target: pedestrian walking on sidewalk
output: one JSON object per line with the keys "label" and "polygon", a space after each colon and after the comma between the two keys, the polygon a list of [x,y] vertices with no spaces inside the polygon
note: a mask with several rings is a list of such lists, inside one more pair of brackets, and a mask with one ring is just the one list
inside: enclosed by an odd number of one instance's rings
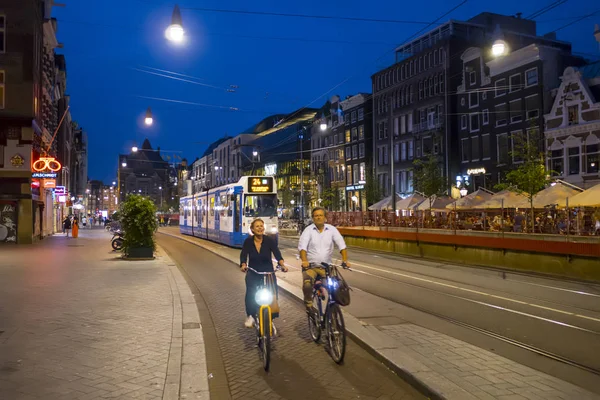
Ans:
{"label": "pedestrian walking on sidewalk", "polygon": [[73,218],[72,229],[72,237],[77,239],[78,235],[79,228],[78,223],[78,218],[76,217]]}
{"label": "pedestrian walking on sidewalk", "polygon": [[69,237],[69,232],[71,229],[72,225],[71,220],[69,216],[68,216],[64,219],[63,224],[63,228],[66,234],[66,237]]}
{"label": "pedestrian walking on sidewalk", "polygon": [[[265,235],[264,221],[261,219],[256,219],[252,221],[250,228],[253,234],[244,241],[242,250],[240,256],[240,267],[242,272],[246,272],[246,291],[245,302],[247,318],[245,324],[246,328],[251,328],[254,323],[254,316],[257,314],[258,308],[255,298],[258,287],[263,285],[263,275],[258,274],[247,268],[249,267],[259,272],[273,272],[274,284],[277,289],[277,282],[273,266],[272,255],[276,258],[283,272],[287,272],[288,268],[286,267],[281,253],[274,239]],[[275,318],[279,315],[274,313],[272,317]],[[275,330],[274,324],[272,329]]]}

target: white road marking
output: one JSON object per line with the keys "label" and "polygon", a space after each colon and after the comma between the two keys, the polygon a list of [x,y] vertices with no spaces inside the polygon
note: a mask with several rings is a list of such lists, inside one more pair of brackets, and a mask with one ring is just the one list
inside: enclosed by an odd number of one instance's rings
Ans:
{"label": "white road marking", "polygon": [[[580,314],[570,312],[558,309],[522,301],[477,290],[462,287],[433,280],[410,275],[375,267],[356,262],[352,262],[352,265],[356,265],[381,272],[395,275],[440,286],[442,286],[467,292],[474,293],[480,295],[503,300],[515,303],[526,305],[559,313],[587,319],[597,322],[600,322],[599,318],[592,317]],[[379,275],[369,274],[377,277]]]}

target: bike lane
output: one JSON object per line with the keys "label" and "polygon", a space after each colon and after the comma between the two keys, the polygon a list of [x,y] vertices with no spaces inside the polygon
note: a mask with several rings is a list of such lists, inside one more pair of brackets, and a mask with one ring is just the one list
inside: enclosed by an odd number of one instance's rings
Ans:
{"label": "bike lane", "polygon": [[[256,346],[254,330],[245,328],[243,324],[245,318],[244,303],[245,287],[243,274],[229,261],[207,250],[176,238],[163,235],[158,235],[159,244],[188,276],[188,280],[196,286],[209,312],[216,339],[211,344],[210,332],[206,332],[208,324],[203,319],[207,347],[217,345],[220,353],[220,361],[207,355],[212,398],[253,399],[304,399],[309,398],[344,399],[401,399],[424,398],[419,393],[389,370],[349,338],[344,364],[340,366],[334,363],[327,353],[323,344],[317,345],[310,339],[306,316],[301,304],[280,291],[281,317],[275,320],[279,335],[272,342],[271,368],[268,373],[263,370],[259,352]],[[220,362],[226,377],[214,376],[220,369]],[[225,381],[226,389],[221,385]]]}

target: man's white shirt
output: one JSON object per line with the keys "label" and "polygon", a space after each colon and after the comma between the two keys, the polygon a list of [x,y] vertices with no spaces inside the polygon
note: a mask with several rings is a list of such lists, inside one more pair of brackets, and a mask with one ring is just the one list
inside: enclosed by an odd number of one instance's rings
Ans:
{"label": "man's white shirt", "polygon": [[307,260],[311,263],[321,264],[323,262],[330,264],[333,261],[331,256],[334,248],[334,243],[338,247],[339,251],[346,249],[346,245],[342,236],[336,228],[329,224],[325,224],[322,232],[319,231],[315,224],[310,224],[303,232],[300,238],[298,246],[299,251],[303,250],[307,252]]}

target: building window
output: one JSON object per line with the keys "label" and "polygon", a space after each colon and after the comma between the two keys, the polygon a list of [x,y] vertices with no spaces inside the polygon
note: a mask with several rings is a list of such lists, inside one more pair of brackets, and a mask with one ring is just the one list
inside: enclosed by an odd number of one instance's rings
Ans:
{"label": "building window", "polygon": [[384,138],[388,138],[387,123],[385,120],[383,123],[383,132]]}
{"label": "building window", "polygon": [[364,118],[364,110],[365,109],[361,108],[359,109],[358,110],[358,121],[362,121]]}
{"label": "building window", "polygon": [[470,161],[470,157],[469,140],[468,138],[464,139],[461,139],[461,159],[463,163],[468,162]]}
{"label": "building window", "polygon": [[552,150],[550,153],[550,167],[552,175],[557,176],[564,176],[564,152],[563,148],[558,150]]}
{"label": "building window", "polygon": [[419,99],[420,101],[423,97],[423,82],[421,81],[419,81]]}
{"label": "building window", "polygon": [[4,109],[5,107],[5,71],[1,70],[0,71],[0,109]]}
{"label": "building window", "polygon": [[352,129],[352,141],[356,141],[358,138],[358,133],[357,133],[358,131],[356,127],[355,127],[353,128]]}
{"label": "building window", "polygon": [[383,147],[379,147],[378,150],[378,165],[383,165]]}
{"label": "building window", "polygon": [[[344,116],[344,120],[345,124],[349,124],[349,117],[351,117],[347,114],[345,115]],[[380,100],[380,105],[384,104],[383,103],[383,101],[381,98]],[[381,109],[380,108],[380,113],[384,112],[383,111],[382,107],[380,107]]]}
{"label": "building window", "polygon": [[389,161],[388,154],[389,156],[388,147],[384,147],[383,150],[384,160],[384,164],[387,165],[388,165]]}
{"label": "building window", "polygon": [[489,160],[490,158],[490,136],[489,134],[485,134],[481,136],[482,148],[482,159],[485,160]]}
{"label": "building window", "polygon": [[351,141],[351,133],[350,133],[351,131],[349,129],[345,131],[345,142],[348,143]]}
{"label": "building window", "polygon": [[396,117],[394,119],[394,136],[398,136],[399,134],[399,119],[400,118]]}
{"label": "building window", "polygon": [[573,147],[568,149],[568,159],[569,175],[576,175],[580,173],[580,148],[578,147]]}
{"label": "building window", "polygon": [[364,158],[365,156],[365,145],[364,143],[360,143],[359,146],[359,158]]}
{"label": "building window", "polygon": [[362,125],[358,127],[358,140],[363,140],[364,138],[364,125]]}
{"label": "building window", "polygon": [[523,100],[520,99],[512,101],[509,104],[510,120],[511,124],[514,123],[518,123],[522,121],[522,101]]}
{"label": "building window", "polygon": [[579,106],[575,105],[573,106],[569,106],[568,109],[568,121],[569,125],[579,124],[579,116],[578,107]]}
{"label": "building window", "polygon": [[471,151],[472,161],[479,161],[480,155],[479,140],[479,136],[474,136],[476,137],[471,137]]}
{"label": "building window", "polygon": [[498,97],[502,96],[506,94],[506,79],[501,79],[495,82],[495,96]]}
{"label": "building window", "polygon": [[413,159],[414,147],[414,143],[412,140],[408,142],[408,160],[412,160]]}
{"label": "building window", "polygon": [[528,120],[531,119],[538,118],[539,114],[539,105],[538,96],[537,94],[533,96],[531,96],[526,98],[525,102],[526,104],[526,116]]}
{"label": "building window", "polygon": [[510,76],[510,92],[514,92],[517,91],[521,89],[521,76],[520,74],[517,74]]}
{"label": "building window", "polygon": [[351,116],[351,121],[352,123],[356,122],[357,115],[356,111],[352,111]]}
{"label": "building window", "polygon": [[497,158],[498,164],[507,164],[509,159],[508,142],[508,134],[504,133],[497,135]]}
{"label": "building window", "polygon": [[474,91],[469,93],[469,108],[477,107],[479,105],[478,92]]}
{"label": "building window", "polygon": [[471,71],[469,74],[469,79],[470,85],[475,85],[476,83],[476,73],[475,71]]}
{"label": "building window", "polygon": [[5,53],[6,51],[6,16],[0,14],[0,53]]}
{"label": "building window", "polygon": [[482,91],[482,99],[483,101],[487,100],[487,90],[488,89]]}
{"label": "building window", "polygon": [[396,162],[400,160],[399,147],[400,147],[398,143],[397,142],[394,146],[394,161]]}
{"label": "building window", "polygon": [[526,78],[526,87],[532,86],[538,84],[538,72],[537,68],[533,68],[531,69],[530,69],[525,72]]}
{"label": "building window", "polygon": [[423,154],[424,156],[432,153],[433,147],[433,141],[432,137],[429,136],[422,139],[423,143]]}
{"label": "building window", "polygon": [[400,158],[403,162],[404,161],[407,159],[407,142],[402,142],[401,145]]}
{"label": "building window", "polygon": [[351,160],[352,156],[351,151],[351,147],[349,146],[345,148],[345,159],[347,160]]}
{"label": "building window", "polygon": [[358,147],[357,145],[353,145],[352,148],[352,157],[353,159],[357,159],[358,157]]}
{"label": "building window", "polygon": [[360,163],[360,167],[359,182],[360,183],[366,182],[366,176],[365,163],[363,162],[364,163]]}
{"label": "building window", "polygon": [[470,132],[475,132],[479,131],[479,114],[477,113],[473,113],[471,114],[470,115]]}
{"label": "building window", "polygon": [[591,145],[586,145],[586,172],[589,174],[597,174],[599,170],[600,154],[600,144],[593,144]]}
{"label": "building window", "polygon": [[461,129],[465,130],[466,128],[467,130],[467,121],[468,123],[467,115],[461,115]]}
{"label": "building window", "polygon": [[338,134],[335,134],[334,137],[334,144],[338,144]]}
{"label": "building window", "polygon": [[353,183],[355,183],[355,184],[359,182],[359,164],[357,164],[353,166]]}
{"label": "building window", "polygon": [[352,166],[353,165],[348,165],[347,168],[347,184],[350,185],[353,183]]}
{"label": "building window", "polygon": [[482,111],[482,125],[488,125],[489,123],[489,111],[486,109]]}
{"label": "building window", "polygon": [[506,103],[504,103],[496,105],[495,110],[496,125],[497,127],[506,125],[507,123],[507,107]]}

